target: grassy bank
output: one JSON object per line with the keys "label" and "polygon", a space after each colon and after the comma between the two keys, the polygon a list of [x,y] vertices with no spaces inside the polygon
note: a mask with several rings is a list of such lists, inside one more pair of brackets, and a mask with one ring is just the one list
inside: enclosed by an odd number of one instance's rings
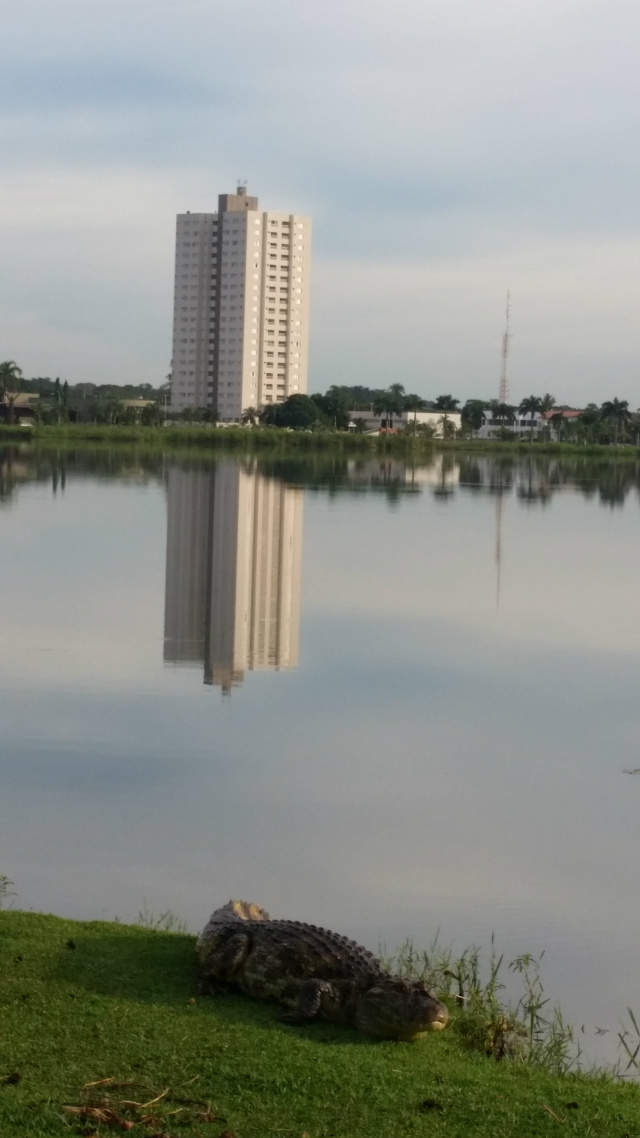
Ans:
{"label": "grassy bank", "polygon": [[18,912],[0,912],[0,1138],[48,1138],[52,1136],[117,1134],[135,1122],[133,1133],[146,1136],[268,1138],[278,1135],[314,1138],[397,1138],[410,1134],[452,1138],[521,1138],[558,1133],[605,1138],[637,1138],[640,1134],[640,1087],[576,1075],[556,1075],[538,1067],[492,1060],[467,1038],[455,1013],[451,1028],[415,1044],[378,1042],[325,1024],[297,1030],[280,1024],[274,1006],[230,996],[213,1001],[195,996],[192,937],[109,923],[83,923]]}
{"label": "grassy bank", "polygon": [[287,431],[275,428],[246,429],[238,428],[217,429],[209,425],[172,427],[110,426],[102,424],[64,424],[57,426],[20,427],[0,425],[0,441],[32,441],[36,443],[66,446],[80,444],[103,445],[136,445],[158,450],[189,449],[202,451],[275,452],[331,452],[366,456],[384,454],[415,459],[422,454],[433,454],[434,450],[474,452],[479,454],[574,455],[615,459],[640,458],[640,447],[630,446],[582,445],[578,444],[488,440],[463,440],[443,441],[403,435],[389,436],[369,436],[339,432],[319,432]]}

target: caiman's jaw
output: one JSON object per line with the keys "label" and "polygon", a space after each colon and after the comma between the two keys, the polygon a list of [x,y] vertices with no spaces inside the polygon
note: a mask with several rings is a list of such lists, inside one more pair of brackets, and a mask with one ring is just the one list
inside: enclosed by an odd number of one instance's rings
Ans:
{"label": "caiman's jaw", "polygon": [[412,1041],[420,1039],[433,1032],[438,1032],[444,1030],[449,1020],[449,1014],[447,1009],[443,1006],[442,1010],[438,1012],[437,1017],[429,1023],[412,1032],[410,1031],[402,1035],[398,1035],[398,1038],[404,1041]]}
{"label": "caiman's jaw", "polygon": [[448,1010],[443,1004],[434,1020],[430,1023],[428,1030],[431,1031],[438,1031],[442,1030],[446,1027],[450,1017]]}

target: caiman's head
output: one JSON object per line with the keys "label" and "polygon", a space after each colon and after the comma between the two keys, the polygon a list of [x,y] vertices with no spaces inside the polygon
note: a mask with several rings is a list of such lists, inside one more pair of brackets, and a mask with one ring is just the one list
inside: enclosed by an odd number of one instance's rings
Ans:
{"label": "caiman's head", "polygon": [[430,1031],[443,1030],[449,1019],[448,1009],[429,992],[421,981],[386,977],[359,997],[357,1013],[357,1025],[359,1030],[388,1039],[413,1040]]}

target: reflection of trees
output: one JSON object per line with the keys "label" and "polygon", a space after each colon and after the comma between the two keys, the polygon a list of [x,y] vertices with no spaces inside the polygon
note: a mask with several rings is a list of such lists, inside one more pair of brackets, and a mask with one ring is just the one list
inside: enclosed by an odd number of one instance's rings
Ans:
{"label": "reflection of trees", "polygon": [[598,481],[598,491],[601,503],[613,507],[623,505],[629,492],[632,488],[640,486],[638,465],[634,463],[632,469],[627,469],[625,464],[612,464],[602,472]]}
{"label": "reflection of trees", "polygon": [[456,488],[451,477],[456,467],[455,456],[443,452],[440,473],[440,478],[434,488],[434,496],[440,500],[449,500],[455,493]]}
{"label": "reflection of trees", "polygon": [[628,461],[617,462],[595,461],[590,462],[582,460],[573,474],[573,483],[578,491],[587,499],[598,496],[601,503],[613,507],[623,505],[629,493],[633,490],[640,491],[640,463]]}
{"label": "reflection of trees", "polygon": [[511,458],[492,456],[481,457],[461,456],[457,459],[459,466],[459,488],[461,492],[482,493],[495,496],[513,492],[523,505],[548,504],[559,491],[575,490],[588,499],[597,496],[602,504],[612,507],[622,505],[630,492],[635,489],[640,495],[640,463],[628,460],[621,461],[584,458],[579,456],[555,457],[536,455]]}
{"label": "reflection of trees", "polygon": [[[435,452],[428,461],[413,464],[387,455],[346,457],[334,454],[245,456],[237,460],[247,468],[290,485],[335,497],[343,495],[383,494],[393,506],[428,488],[437,500],[450,503],[459,494],[485,495],[493,498],[513,495],[522,506],[548,505],[559,492],[576,492],[609,508],[621,507],[633,491],[640,496],[640,464],[637,460],[592,458],[587,456],[509,455]],[[211,469],[216,459],[205,455],[175,456],[133,448],[84,450],[72,448],[39,448],[25,442],[0,447],[0,506],[11,503],[21,485],[32,482],[48,483],[54,492],[61,492],[72,478],[117,479],[132,483],[164,480],[167,463],[176,463],[188,469]]]}
{"label": "reflection of trees", "polygon": [[13,496],[18,479],[16,472],[13,454],[11,452],[10,448],[3,448],[0,452],[0,506],[9,502]]}
{"label": "reflection of trees", "polygon": [[481,463],[477,458],[465,457],[459,458],[459,485],[466,490],[483,490],[485,481],[482,468]]}
{"label": "reflection of trees", "polygon": [[547,505],[551,500],[554,492],[562,488],[563,482],[562,473],[556,460],[541,461],[537,456],[528,457],[519,465],[516,492],[520,501],[528,505],[538,504]]}
{"label": "reflection of trees", "polygon": [[161,480],[163,475],[164,456],[133,451],[80,451],[69,448],[37,448],[23,444],[0,447],[0,504],[8,502],[14,497],[16,489],[22,484],[35,483],[49,483],[54,493],[63,492],[69,477],[100,479],[118,478],[125,481],[142,482],[155,479]]}
{"label": "reflection of trees", "polygon": [[388,457],[364,458],[347,458],[332,456],[313,455],[308,457],[272,458],[261,457],[258,462],[259,472],[268,477],[277,478],[291,485],[316,491],[325,491],[332,497],[343,494],[383,493],[391,503],[397,503],[403,496],[419,493],[421,488],[416,482],[416,469],[423,470],[431,467],[437,462],[435,458],[417,468],[399,460]]}
{"label": "reflection of trees", "polygon": [[516,464],[513,458],[509,457],[503,458],[496,458],[494,462],[489,465],[489,476],[487,488],[489,494],[501,496],[510,492],[514,484],[516,472]]}

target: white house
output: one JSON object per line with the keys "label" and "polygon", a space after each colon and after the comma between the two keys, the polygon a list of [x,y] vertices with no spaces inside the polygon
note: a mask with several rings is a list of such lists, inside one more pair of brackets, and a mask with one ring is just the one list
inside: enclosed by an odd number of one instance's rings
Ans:
{"label": "white house", "polygon": [[511,422],[504,420],[496,419],[492,410],[488,407],[483,415],[481,428],[474,432],[474,437],[480,439],[491,439],[500,438],[504,428],[519,438],[526,439],[533,433],[533,437],[538,437],[541,431],[545,432],[543,437],[556,442],[560,436],[559,426],[557,415],[561,416],[563,422],[571,422],[583,415],[581,410],[554,408],[545,412],[536,412],[533,417],[533,432],[532,426],[531,415],[520,413],[514,408],[515,421]]}
{"label": "white house", "polygon": [[[483,414],[481,427],[473,432],[474,438],[483,439],[493,439],[500,438],[504,428],[519,438],[527,438],[531,434],[532,428],[531,414],[524,415],[514,409],[515,420],[511,422],[503,419],[497,419],[491,409],[487,408]],[[544,413],[536,412],[533,417],[533,435],[536,436],[539,431],[548,424]]]}
{"label": "white house", "polygon": [[[383,413],[376,415],[372,409],[365,410],[351,410],[349,414],[351,430],[355,430],[358,424],[362,423],[362,429],[367,433],[377,433],[382,430],[403,431],[415,422],[416,426],[426,425],[431,426],[435,429],[434,437],[442,438],[445,412],[439,410],[417,411],[404,410],[398,413]],[[446,412],[447,421],[452,424],[456,431],[460,430],[461,422],[461,412]]]}

